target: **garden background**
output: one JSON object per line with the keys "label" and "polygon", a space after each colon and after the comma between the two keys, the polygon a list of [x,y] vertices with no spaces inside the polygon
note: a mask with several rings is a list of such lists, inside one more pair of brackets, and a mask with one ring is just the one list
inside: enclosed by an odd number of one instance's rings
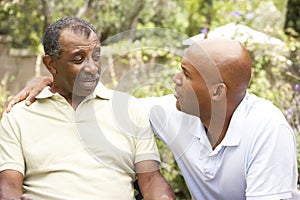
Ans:
{"label": "garden background", "polygon": [[[294,130],[299,145],[300,143],[300,40],[300,0],[294,0],[200,0],[68,0],[0,0],[0,112],[2,112],[9,96],[17,92],[35,77],[48,74],[41,62],[43,52],[41,41],[42,34],[48,25],[61,17],[72,16],[82,17],[93,24],[97,30],[102,44],[102,72],[101,79],[110,88],[128,92],[138,97],[159,96],[172,93],[173,86],[171,78],[180,67],[180,56],[186,47],[193,39],[209,37],[225,37],[239,40],[246,46],[253,60],[253,73],[249,91],[270,100],[282,110]],[[157,140],[162,156],[162,172],[175,190],[178,199],[191,199],[180,172],[171,154],[161,141]],[[298,151],[298,162],[300,165],[300,151]]]}

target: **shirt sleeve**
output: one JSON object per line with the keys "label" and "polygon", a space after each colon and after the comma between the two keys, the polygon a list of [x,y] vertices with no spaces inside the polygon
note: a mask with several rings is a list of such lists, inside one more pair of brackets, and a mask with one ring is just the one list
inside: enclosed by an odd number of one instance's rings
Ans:
{"label": "shirt sleeve", "polygon": [[160,162],[160,157],[153,132],[151,128],[147,112],[143,104],[137,99],[133,97],[130,101],[129,108],[131,114],[130,118],[131,118],[134,124],[136,136],[135,142],[136,140],[135,150],[136,154],[135,155],[135,159],[134,163],[137,163],[146,160],[154,160]]}
{"label": "shirt sleeve", "polygon": [[269,127],[264,134],[261,134],[253,146],[249,161],[246,166],[247,170],[246,179],[247,185],[246,194],[247,200],[291,199],[293,191],[292,190],[297,187],[293,183],[297,184],[296,144],[294,134],[290,127],[284,123],[276,126]]}
{"label": "shirt sleeve", "polygon": [[0,172],[5,170],[10,169],[18,171],[24,175],[24,160],[21,145],[21,141],[20,132],[16,123],[15,120],[13,120],[11,116],[9,118],[7,114],[4,114],[1,121],[0,132]]}
{"label": "shirt sleeve", "polygon": [[149,114],[152,108],[155,107],[165,107],[170,106],[170,105],[175,107],[175,102],[176,100],[174,96],[174,95],[169,94],[171,95],[167,95],[159,97],[154,97],[140,98],[139,101],[143,107],[145,111],[145,112]]}

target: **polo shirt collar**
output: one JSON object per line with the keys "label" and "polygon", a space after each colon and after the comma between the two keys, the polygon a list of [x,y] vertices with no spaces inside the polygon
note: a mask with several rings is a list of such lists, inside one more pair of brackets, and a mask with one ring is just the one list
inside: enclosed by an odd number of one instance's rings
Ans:
{"label": "polo shirt collar", "polygon": [[226,134],[223,140],[220,145],[221,146],[238,146],[240,142],[242,135],[244,126],[243,122],[245,122],[245,119],[247,115],[249,109],[247,101],[248,101],[248,94],[246,94],[246,95],[237,108],[233,114]]}
{"label": "polo shirt collar", "polygon": [[[95,90],[91,96],[96,97],[96,96],[102,99],[106,99],[108,100],[112,98],[113,92],[113,91],[107,88],[106,88],[100,81],[95,89]],[[49,98],[55,95],[55,94],[50,91],[50,87],[48,86],[47,85],[36,97],[36,99],[42,99]]]}
{"label": "polo shirt collar", "polygon": [[46,87],[34,98],[38,99],[42,99],[49,98],[53,96],[54,96],[54,92],[53,94],[50,90],[50,87],[48,86]]}
{"label": "polo shirt collar", "polygon": [[104,99],[108,100],[112,98],[113,94],[113,90],[111,90],[107,88],[100,82],[99,82],[94,92],[95,95],[102,99]]}

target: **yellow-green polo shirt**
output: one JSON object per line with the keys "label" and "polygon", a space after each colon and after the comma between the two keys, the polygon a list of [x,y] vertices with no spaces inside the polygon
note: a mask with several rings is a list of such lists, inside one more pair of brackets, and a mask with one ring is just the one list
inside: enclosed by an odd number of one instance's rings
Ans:
{"label": "yellow-green polo shirt", "polygon": [[33,104],[28,107],[22,102],[13,107],[12,111],[4,115],[1,121],[0,136],[0,171],[8,169],[14,169],[24,174],[24,192],[34,199],[65,199],[83,199],[87,200],[98,199],[134,199],[133,182],[135,178],[134,164],[144,160],[159,160],[159,155],[147,116],[135,98],[127,94],[109,90],[100,83],[94,93],[88,97],[74,110],[61,95],[51,93],[48,87],[44,89]]}

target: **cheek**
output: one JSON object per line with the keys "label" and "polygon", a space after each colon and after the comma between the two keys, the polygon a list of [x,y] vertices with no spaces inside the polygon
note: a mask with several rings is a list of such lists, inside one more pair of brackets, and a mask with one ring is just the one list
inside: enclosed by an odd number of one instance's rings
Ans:
{"label": "cheek", "polygon": [[82,68],[81,66],[72,65],[68,65],[64,70],[63,72],[65,76],[69,78],[70,79],[72,79],[73,78],[74,80],[79,73]]}
{"label": "cheek", "polygon": [[185,106],[194,108],[197,107],[199,100],[201,97],[201,91],[196,87],[194,85],[186,84],[183,89],[184,99],[183,99]]}
{"label": "cheek", "polygon": [[62,69],[59,70],[57,74],[57,78],[62,79],[60,80],[64,80],[65,84],[71,85],[74,84],[75,81],[78,73],[78,70],[74,67],[67,66],[66,68]]}
{"label": "cheek", "polygon": [[201,93],[199,88],[197,84],[189,83],[191,82],[186,81],[185,87],[184,90],[186,94],[189,98],[197,98],[198,94]]}
{"label": "cheek", "polygon": [[199,84],[195,84],[190,87],[189,92],[190,93],[189,96],[191,102],[193,99],[194,105],[203,103],[203,102],[207,101],[210,97],[209,91],[208,90],[206,86],[201,85],[198,83]]}
{"label": "cheek", "polygon": [[98,69],[98,73],[101,74],[101,63],[100,62],[98,66],[97,67]]}

